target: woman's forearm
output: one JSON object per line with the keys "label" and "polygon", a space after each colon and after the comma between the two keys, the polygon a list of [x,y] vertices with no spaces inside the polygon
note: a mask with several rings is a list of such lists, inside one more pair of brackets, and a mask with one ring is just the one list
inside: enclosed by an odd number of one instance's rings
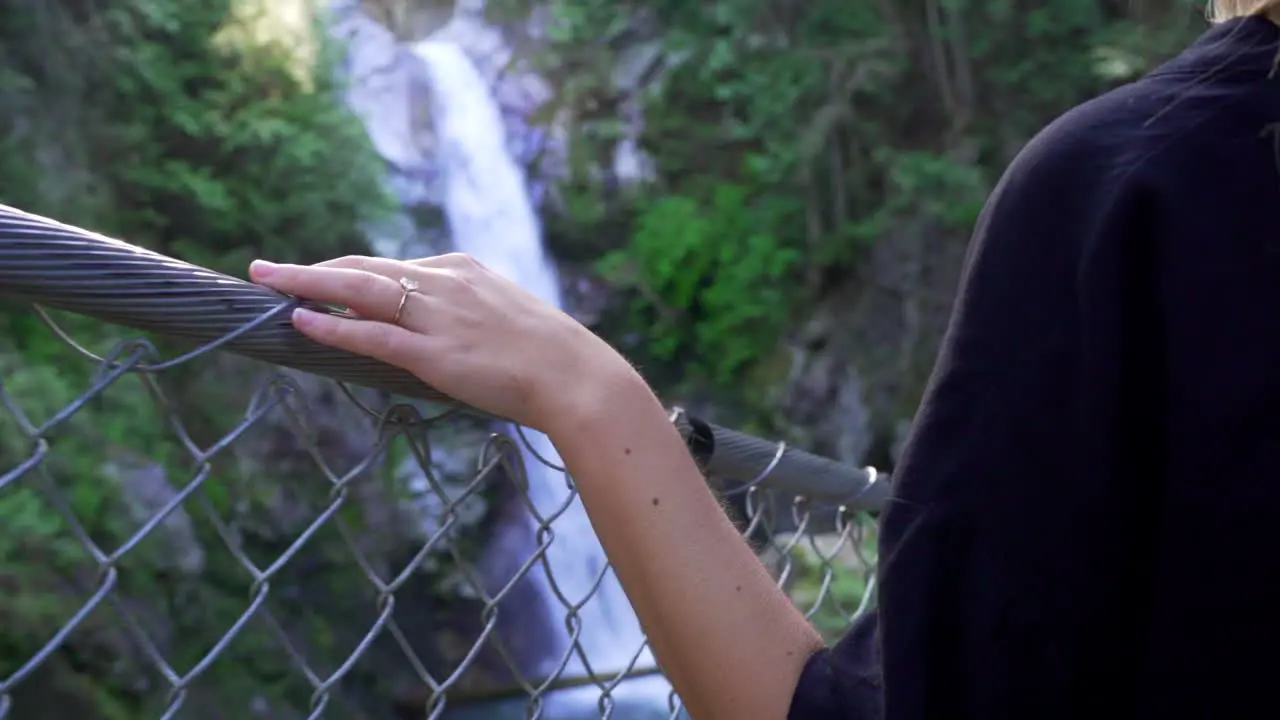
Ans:
{"label": "woman's forearm", "polygon": [[822,639],[781,590],[724,513],[659,401],[635,373],[620,373],[606,388],[590,388],[590,397],[574,398],[570,389],[554,423],[546,428],[577,484],[594,527],[648,635],[656,657],[695,720],[782,720],[807,657],[824,645]]}

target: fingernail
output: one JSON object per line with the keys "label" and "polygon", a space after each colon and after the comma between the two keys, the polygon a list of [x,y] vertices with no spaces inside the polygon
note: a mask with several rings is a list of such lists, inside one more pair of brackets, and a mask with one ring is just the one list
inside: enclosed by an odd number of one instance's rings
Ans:
{"label": "fingernail", "polygon": [[317,329],[323,326],[328,318],[324,315],[311,310],[296,307],[292,313],[292,321],[300,330],[307,329]]}
{"label": "fingernail", "polygon": [[254,260],[249,267],[251,274],[264,278],[270,276],[278,266],[273,263],[263,260]]}

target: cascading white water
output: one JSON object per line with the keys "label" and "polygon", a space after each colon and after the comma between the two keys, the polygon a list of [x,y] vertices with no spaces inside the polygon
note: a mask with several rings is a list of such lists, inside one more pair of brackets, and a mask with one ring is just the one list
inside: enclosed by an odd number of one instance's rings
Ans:
{"label": "cascading white water", "polygon": [[[530,201],[525,176],[506,149],[504,124],[487,85],[468,57],[456,45],[428,41],[414,45],[415,54],[424,62],[432,95],[432,117],[437,140],[437,159],[444,172],[444,207],[456,250],[466,253],[559,308],[561,301],[557,274],[543,248],[540,224]],[[561,511],[572,494],[563,473],[547,466],[538,456],[556,465],[561,461],[548,437],[526,429],[525,435],[532,447],[524,449],[531,503],[544,518],[558,515],[552,525],[555,535],[545,555],[557,587],[572,605],[595,592],[580,611],[582,649],[594,671],[603,676],[625,670],[642,646],[644,637],[631,605],[611,571],[595,586],[608,561],[578,498]],[[552,612],[550,628],[563,629],[565,609],[539,565],[534,570],[534,577]],[[547,650],[547,662],[557,664],[569,647],[568,634],[554,633],[564,644]],[[665,698],[665,683],[645,682],[642,694],[654,699]],[[647,649],[635,664],[639,668],[651,668],[653,661]],[[575,676],[583,669],[575,658],[566,673]]]}

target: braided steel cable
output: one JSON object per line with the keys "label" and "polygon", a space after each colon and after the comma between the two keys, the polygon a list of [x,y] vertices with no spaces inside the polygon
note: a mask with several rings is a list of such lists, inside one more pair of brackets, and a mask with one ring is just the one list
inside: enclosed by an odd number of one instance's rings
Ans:
{"label": "braided steel cable", "polygon": [[439,402],[453,402],[406,371],[374,359],[315,343],[295,329],[290,320],[291,309],[300,305],[329,313],[329,308],[293,299],[268,288],[203,268],[106,236],[0,204],[0,295],[88,316],[137,330],[157,333],[204,345],[218,343],[221,348],[258,360],[407,397]]}
{"label": "braided steel cable", "polygon": [[751,486],[759,484],[778,488],[797,496],[816,498],[845,507],[851,511],[880,511],[887,502],[890,494],[889,476],[872,467],[860,468],[844,464],[809,452],[715,425],[689,416],[677,408],[673,415],[673,421],[684,436],[691,451],[705,474],[737,480]]}

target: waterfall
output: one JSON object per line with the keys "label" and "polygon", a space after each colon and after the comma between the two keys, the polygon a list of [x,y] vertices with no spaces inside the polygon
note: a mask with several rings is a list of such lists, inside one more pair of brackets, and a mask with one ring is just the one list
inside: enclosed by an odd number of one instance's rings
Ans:
{"label": "waterfall", "polygon": [[[414,45],[414,52],[424,63],[431,93],[432,117],[436,138],[436,159],[443,171],[444,207],[455,249],[471,255],[496,272],[523,286],[546,302],[561,306],[558,276],[542,245],[540,224],[529,197],[526,177],[507,150],[503,121],[485,81],[462,50],[454,44],[427,41]],[[561,463],[547,436],[527,429],[523,431],[530,447],[523,449],[531,503],[543,517],[553,517],[554,538],[545,554],[556,587],[574,606],[592,595],[579,612],[581,624],[579,643],[593,671],[602,678],[626,670],[642,647],[644,637],[634,611],[613,574],[580,500],[572,493],[565,475],[542,462]],[[538,564],[530,577],[550,610],[549,627],[560,646],[547,648],[544,671],[552,672],[571,645],[564,628],[565,606],[556,596],[550,580]],[[666,699],[666,682],[628,682],[650,700]],[[580,676],[585,670],[575,657],[565,670],[566,677]],[[634,665],[642,670],[653,666],[653,659],[646,648]]]}

